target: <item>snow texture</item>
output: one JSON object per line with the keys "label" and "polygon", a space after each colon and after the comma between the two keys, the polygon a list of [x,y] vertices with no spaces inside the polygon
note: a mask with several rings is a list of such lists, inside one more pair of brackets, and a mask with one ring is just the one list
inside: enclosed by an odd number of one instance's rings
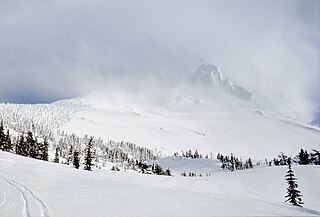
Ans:
{"label": "snow texture", "polygon": [[[91,171],[77,170],[66,165],[50,163],[23,157],[0,151],[0,213],[1,217],[14,216],[22,216],[69,217],[74,216],[81,217],[94,216],[98,217],[107,216],[154,216],[252,216],[320,216],[319,198],[320,188],[316,180],[320,179],[319,166],[293,166],[305,204],[303,208],[290,205],[283,202],[286,191],[285,175],[288,167],[263,167],[250,170],[231,172],[215,171],[210,177],[186,177],[176,176],[172,177],[151,175],[146,175],[130,171],[124,172],[116,172],[104,169]],[[178,157],[173,164],[171,157],[163,160],[179,171],[180,163]],[[195,164],[216,169],[207,159]],[[192,160],[185,165],[195,165]]]}

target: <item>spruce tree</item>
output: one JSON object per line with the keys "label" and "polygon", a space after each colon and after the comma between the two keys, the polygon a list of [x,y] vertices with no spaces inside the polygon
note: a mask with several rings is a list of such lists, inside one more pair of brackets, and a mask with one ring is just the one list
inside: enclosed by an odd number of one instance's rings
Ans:
{"label": "spruce tree", "polygon": [[80,165],[80,163],[79,152],[75,150],[73,153],[73,164],[76,169],[79,169]]}
{"label": "spruce tree", "polygon": [[23,155],[23,150],[24,138],[23,134],[21,134],[19,139],[16,144],[15,149],[15,153],[18,155]]}
{"label": "spruce tree", "polygon": [[47,140],[47,138],[45,138],[43,144],[39,144],[41,145],[40,148],[40,159],[46,161],[48,161],[48,148],[49,144]]}
{"label": "spruce tree", "polygon": [[33,135],[31,131],[30,130],[27,134],[26,140],[26,144],[28,148],[28,155],[33,158],[37,158],[38,156],[38,146],[36,141],[33,137]]}
{"label": "spruce tree", "polygon": [[12,150],[13,148],[10,135],[9,132],[9,130],[7,130],[7,132],[5,136],[5,143],[3,149],[3,150],[8,152]]}
{"label": "spruce tree", "polygon": [[316,165],[320,165],[320,152],[318,150],[314,150],[315,149],[311,150],[314,152],[312,153],[311,154],[311,162]]}
{"label": "spruce tree", "polygon": [[301,149],[299,155],[298,154],[299,160],[299,164],[301,165],[305,165],[309,164],[309,156],[308,152],[303,150],[304,149]]}
{"label": "spruce tree", "polygon": [[73,157],[74,159],[73,152],[74,152],[73,147],[71,144],[70,147],[68,155],[67,163],[68,165],[73,164]]}
{"label": "spruce tree", "polygon": [[303,206],[300,204],[303,204],[301,197],[302,197],[301,192],[297,189],[298,185],[296,181],[297,179],[296,177],[295,179],[294,173],[291,167],[291,160],[289,157],[288,162],[288,169],[286,177],[287,184],[288,182],[287,195],[284,197],[287,198],[285,202],[288,202],[296,206]]}
{"label": "spruce tree", "polygon": [[59,163],[59,148],[56,148],[55,157],[53,161],[55,163]]}
{"label": "spruce tree", "polygon": [[6,141],[4,130],[3,123],[3,121],[1,121],[0,128],[0,150],[4,150],[4,148]]}
{"label": "spruce tree", "polygon": [[84,170],[92,171],[90,170],[92,170],[91,167],[93,165],[92,162],[92,152],[91,148],[92,150],[93,141],[93,137],[90,137],[89,143],[87,144],[86,148],[86,152],[84,166],[85,164]]}
{"label": "spruce tree", "polygon": [[19,140],[19,141],[16,148],[16,153],[23,156],[29,156],[29,148],[26,142],[25,137],[22,133]]}

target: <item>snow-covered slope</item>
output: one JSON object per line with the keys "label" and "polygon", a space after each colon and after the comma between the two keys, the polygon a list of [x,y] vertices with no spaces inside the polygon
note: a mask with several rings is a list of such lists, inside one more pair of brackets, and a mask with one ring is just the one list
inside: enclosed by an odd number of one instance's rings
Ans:
{"label": "snow-covered slope", "polygon": [[293,170],[298,178],[299,188],[303,194],[304,208],[296,207],[283,203],[286,190],[285,174],[287,167],[267,167],[235,172],[216,172],[207,177],[195,177],[191,178],[178,176],[172,177],[139,174],[132,172],[115,172],[103,169],[90,172],[82,170],[77,170],[66,165],[50,163],[23,157],[0,151],[0,216],[4,217],[15,216],[76,217],[99,216],[151,216],[155,217],[160,216],[259,216],[320,216],[319,200],[320,188],[316,180],[320,179],[319,167],[313,166],[294,166]]}
{"label": "snow-covered slope", "polygon": [[48,105],[32,105],[0,104],[0,119],[4,120],[5,125],[17,132],[25,132],[29,130],[44,137],[48,137],[54,142],[57,134],[61,135],[65,132],[79,136],[92,135],[105,141],[111,140],[132,142],[140,146],[151,148],[161,149],[164,154],[170,155],[174,152],[186,151],[190,149],[197,150],[204,155],[213,153],[214,157],[219,152],[225,154],[234,153],[237,157],[259,159],[272,158],[282,151],[289,155],[298,153],[301,148],[308,150],[315,149],[320,149],[320,129],[289,117],[270,110],[257,104],[254,95],[244,88],[231,82],[228,78],[224,78],[218,67],[210,64],[204,64],[198,68],[191,83],[182,83],[173,87],[155,85],[151,88],[144,87],[112,87],[103,89],[80,98],[59,101]]}
{"label": "snow-covered slope", "polygon": [[320,139],[320,130],[316,128],[280,114],[258,107],[251,103],[223,93],[208,96],[199,92],[192,91],[183,86],[179,88],[165,91],[159,90],[131,93],[111,90],[106,93],[93,94],[84,98],[92,104],[90,108],[80,113],[61,129],[65,131],[82,135],[86,134],[99,136],[105,139],[110,138],[117,141],[130,141],[142,146],[153,148],[162,148],[170,153],[183,150],[196,149],[203,154],[208,154],[212,152],[215,157],[218,152],[228,154],[232,153],[244,158],[249,156],[257,159],[272,158],[282,151],[288,154],[297,154],[301,147],[308,150],[319,149]]}

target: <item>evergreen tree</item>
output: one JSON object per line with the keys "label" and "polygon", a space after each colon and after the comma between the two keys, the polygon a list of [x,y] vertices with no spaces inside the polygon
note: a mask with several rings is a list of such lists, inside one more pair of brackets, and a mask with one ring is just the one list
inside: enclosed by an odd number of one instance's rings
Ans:
{"label": "evergreen tree", "polygon": [[26,141],[26,143],[28,151],[28,155],[33,158],[37,158],[38,156],[38,146],[36,141],[33,137],[33,135],[31,131],[30,130],[27,134]]}
{"label": "evergreen tree", "polygon": [[79,169],[80,165],[79,151],[78,153],[78,151],[74,151],[73,154],[73,164],[76,169]]}
{"label": "evergreen tree", "polygon": [[55,155],[55,157],[53,161],[55,163],[59,163],[59,148],[56,148]]}
{"label": "evergreen tree", "polygon": [[164,175],[171,176],[171,172],[169,168],[167,168],[164,174]]}
{"label": "evergreen tree", "polygon": [[92,162],[92,149],[93,141],[93,137],[90,137],[89,143],[88,143],[86,147],[86,151],[84,166],[85,164],[84,170],[92,171],[90,170],[92,170],[91,167],[93,165]]}
{"label": "evergreen tree", "polygon": [[316,150],[311,150],[314,152],[312,153],[311,154],[311,162],[316,165],[320,165],[320,152]]}
{"label": "evergreen tree", "polygon": [[20,144],[24,143],[24,138],[22,134],[21,134],[18,141],[16,142],[15,149],[15,153],[18,155],[22,155],[22,145]]}
{"label": "evergreen tree", "polygon": [[231,156],[230,161],[231,165],[230,170],[233,171],[235,170],[235,160],[233,155],[231,152]]}
{"label": "evergreen tree", "polygon": [[7,130],[7,132],[5,136],[5,143],[3,147],[3,151],[8,151],[8,152],[12,150],[13,148],[10,135],[9,132],[9,130]]}
{"label": "evergreen tree", "polygon": [[71,144],[70,147],[68,154],[67,164],[69,165],[73,163],[73,157],[74,159],[73,152],[73,147]]}
{"label": "evergreen tree", "polygon": [[28,146],[27,146],[24,135],[22,134],[21,133],[20,138],[16,146],[16,154],[24,156],[28,156],[29,154]]}
{"label": "evergreen tree", "polygon": [[0,128],[0,150],[3,150],[6,143],[5,133],[4,132],[3,121],[1,121]]}
{"label": "evergreen tree", "polygon": [[48,161],[48,148],[49,144],[47,138],[45,138],[43,144],[41,144],[40,149],[40,159],[46,161]]}
{"label": "evergreen tree", "polygon": [[304,149],[301,149],[299,155],[298,154],[299,160],[299,164],[301,165],[305,165],[309,164],[309,156],[308,152],[303,150]]}
{"label": "evergreen tree", "polygon": [[197,150],[195,150],[193,157],[194,158],[200,158],[200,156]]}
{"label": "evergreen tree", "polygon": [[288,164],[288,169],[286,177],[287,184],[288,182],[287,195],[284,197],[288,199],[284,202],[288,202],[296,206],[302,206],[303,203],[301,198],[302,196],[297,188],[298,186],[297,181],[296,183],[297,178],[294,177],[294,175],[293,171],[291,167],[291,158],[289,158],[287,162]]}
{"label": "evergreen tree", "polygon": [[286,165],[287,163],[288,157],[282,152],[281,151],[278,157],[280,159],[279,162],[280,165]]}
{"label": "evergreen tree", "polygon": [[248,167],[251,169],[253,169],[253,166],[251,158],[249,158],[248,161]]}

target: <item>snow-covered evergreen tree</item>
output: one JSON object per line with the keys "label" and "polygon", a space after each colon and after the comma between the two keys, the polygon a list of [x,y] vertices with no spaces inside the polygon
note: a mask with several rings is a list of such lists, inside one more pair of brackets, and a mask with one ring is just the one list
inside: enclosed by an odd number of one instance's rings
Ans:
{"label": "snow-covered evergreen tree", "polygon": [[74,150],[73,149],[73,145],[70,145],[69,151],[68,154],[67,163],[68,165],[73,164],[73,154]]}
{"label": "snow-covered evergreen tree", "polygon": [[73,153],[73,164],[76,169],[79,169],[80,165],[80,162],[79,153],[76,149]]}
{"label": "snow-covered evergreen tree", "polygon": [[33,158],[37,158],[38,156],[38,146],[36,141],[33,137],[33,134],[30,130],[27,134],[26,140],[26,144],[28,148],[28,155]]}
{"label": "snow-covered evergreen tree", "polygon": [[313,150],[312,149],[313,153],[311,153],[311,162],[316,165],[320,165],[320,152],[317,150]]}
{"label": "snow-covered evergreen tree", "polygon": [[284,197],[288,199],[284,202],[288,202],[296,206],[302,206],[303,203],[301,197],[303,196],[299,193],[302,193],[297,189],[298,185],[296,181],[297,179],[296,177],[295,179],[294,173],[291,167],[291,158],[289,158],[287,164],[288,162],[288,169],[286,177],[287,184],[288,182],[287,195]]}
{"label": "snow-covered evergreen tree", "polygon": [[41,145],[40,148],[40,159],[46,161],[48,161],[48,148],[49,144],[47,139],[46,137],[43,143],[44,144],[39,144]]}
{"label": "snow-covered evergreen tree", "polygon": [[85,159],[84,166],[85,164],[84,170],[92,171],[91,166],[93,165],[92,160],[93,156],[92,158],[92,151],[93,141],[93,137],[90,137],[90,139],[86,147],[85,157],[84,161]]}
{"label": "snow-covered evergreen tree", "polygon": [[1,121],[0,128],[0,150],[3,150],[6,142],[5,134],[4,132],[3,121]]}
{"label": "snow-covered evergreen tree", "polygon": [[11,137],[8,129],[7,132],[5,136],[5,142],[3,147],[3,151],[7,151],[8,152],[12,150],[13,148],[12,142],[11,141]]}
{"label": "snow-covered evergreen tree", "polygon": [[59,163],[59,148],[56,148],[55,155],[55,157],[53,161],[55,163]]}
{"label": "snow-covered evergreen tree", "polygon": [[299,160],[299,164],[301,165],[305,165],[309,164],[309,155],[307,151],[305,149],[305,151],[302,149],[301,148],[299,155],[298,154]]}

